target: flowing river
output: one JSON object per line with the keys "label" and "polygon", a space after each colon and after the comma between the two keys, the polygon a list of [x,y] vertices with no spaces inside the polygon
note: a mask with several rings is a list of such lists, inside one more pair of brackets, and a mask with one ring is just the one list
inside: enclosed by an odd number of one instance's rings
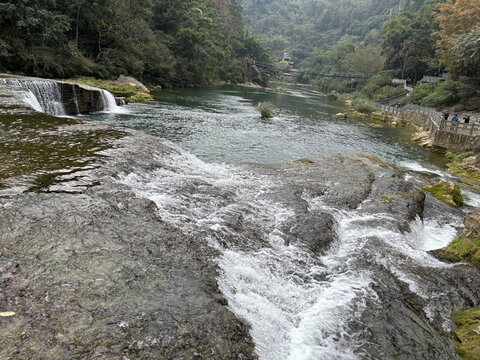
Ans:
{"label": "flowing river", "polygon": [[[423,219],[417,218],[411,221],[407,230],[392,226],[396,215],[387,212],[373,213],[364,210],[369,206],[368,199],[359,206],[349,209],[324,201],[321,192],[305,191],[290,203],[284,199],[288,196],[277,191],[288,181],[272,174],[267,166],[301,159],[318,158],[335,155],[368,154],[407,170],[406,179],[425,176],[448,179],[442,155],[420,147],[410,140],[412,129],[371,126],[360,120],[338,119],[334,115],[343,109],[338,105],[326,102],[324,95],[315,90],[291,86],[282,94],[262,90],[231,86],[205,88],[164,90],[154,94],[156,102],[144,105],[132,104],[116,112],[86,115],[79,118],[111,125],[127,127],[169,140],[182,149],[162,159],[165,167],[150,171],[140,169],[120,174],[117,182],[131,186],[137,196],[149,198],[156,203],[160,217],[188,234],[196,234],[220,252],[218,283],[233,312],[249,323],[259,359],[333,359],[410,358],[418,353],[429,359],[449,359],[453,344],[447,337],[451,326],[450,317],[456,301],[456,288],[444,285],[452,281],[454,265],[442,263],[427,252],[447,245],[456,234],[464,213],[448,209],[427,196]],[[291,238],[297,209],[302,205],[309,214],[326,214],[334,219],[335,239],[327,251],[311,251]],[[276,112],[274,118],[262,120],[253,106],[262,100],[274,103]],[[479,195],[472,190],[463,189],[469,206],[479,205]],[[352,172],[353,179],[337,179],[340,184],[357,180]],[[419,315],[404,315],[417,306]],[[258,166],[262,165],[262,171],[250,171]],[[391,348],[401,343],[402,349]]]}
{"label": "flowing river", "polygon": [[[170,140],[208,163],[218,162],[233,163],[278,163],[302,158],[321,157],[338,154],[364,153],[374,155],[385,161],[404,165],[416,163],[432,169],[432,164],[443,166],[442,156],[420,148],[410,141],[411,131],[389,127],[378,128],[366,125],[359,121],[338,119],[333,115],[345,109],[334,103],[328,103],[322,93],[307,88],[289,87],[287,93],[280,94],[269,91],[233,86],[165,90],[154,93],[156,101],[152,104],[143,105],[131,104],[119,113],[98,113],[81,117],[112,125],[128,127]],[[262,120],[253,105],[266,101],[273,103],[276,111],[275,118]]]}

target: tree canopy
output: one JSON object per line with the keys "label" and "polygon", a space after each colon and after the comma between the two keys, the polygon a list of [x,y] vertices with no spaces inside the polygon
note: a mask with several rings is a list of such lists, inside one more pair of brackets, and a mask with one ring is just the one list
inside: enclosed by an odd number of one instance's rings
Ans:
{"label": "tree canopy", "polygon": [[147,83],[176,86],[185,86],[205,84],[220,81],[241,81],[242,60],[248,52],[265,62],[270,61],[268,54],[262,48],[258,40],[245,31],[240,7],[235,0],[22,0],[0,0],[0,69],[37,76],[62,78],[83,75],[101,78],[113,78],[122,74],[134,76]]}

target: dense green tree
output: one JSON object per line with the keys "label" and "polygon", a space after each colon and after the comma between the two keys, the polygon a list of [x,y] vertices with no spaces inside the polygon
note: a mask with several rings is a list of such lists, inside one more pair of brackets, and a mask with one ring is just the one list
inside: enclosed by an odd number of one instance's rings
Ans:
{"label": "dense green tree", "polygon": [[458,73],[465,76],[472,77],[480,78],[480,26],[465,35],[459,37],[457,43],[455,47],[455,53],[457,56],[458,62],[456,68]]}
{"label": "dense green tree", "polygon": [[434,9],[433,5],[424,5],[418,12],[414,13],[405,12],[400,15],[393,18],[385,23],[382,28],[382,48],[386,59],[385,66],[386,69],[399,69],[402,78],[409,78],[415,82],[421,78],[424,74],[438,71],[438,66],[435,61],[436,39],[435,34],[438,27],[434,17]]}
{"label": "dense green tree", "polygon": [[[243,58],[247,52],[256,51],[268,62],[270,57],[260,47],[252,49],[252,38],[245,31],[240,7],[234,0],[29,0],[0,0],[0,69],[45,77],[66,77],[85,75],[103,78],[114,78],[121,74],[132,75],[146,82],[154,84],[182,86],[206,84],[218,81],[240,81]],[[258,41],[253,41],[258,46]]]}

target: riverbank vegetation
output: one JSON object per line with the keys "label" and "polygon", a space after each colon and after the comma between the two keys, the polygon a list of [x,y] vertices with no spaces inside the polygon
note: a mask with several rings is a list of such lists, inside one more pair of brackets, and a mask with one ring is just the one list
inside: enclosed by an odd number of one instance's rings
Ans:
{"label": "riverbank vegetation", "polygon": [[453,320],[457,327],[458,328],[453,331],[458,341],[455,348],[459,355],[461,355],[463,360],[476,360],[480,358],[480,309],[469,309],[457,312],[453,315]]}
{"label": "riverbank vegetation", "polygon": [[[448,79],[430,82],[414,90],[412,101],[425,106],[443,107],[460,104],[459,109],[480,109],[480,84],[478,55],[480,51],[478,39],[480,35],[480,3],[475,0],[460,0],[452,2],[421,0],[369,0],[358,2],[343,0],[321,0],[304,2],[259,0],[239,0],[249,25],[262,37],[273,56],[280,62],[283,52],[288,52],[294,59],[298,72],[296,81],[314,84],[326,91],[349,92],[359,91],[370,99],[381,101],[406,93],[404,86],[391,84],[393,78],[406,79],[409,85],[416,85],[425,75],[441,77],[442,73],[448,73]],[[374,75],[369,79],[324,77],[324,73],[355,73]]]}
{"label": "riverbank vegetation", "polygon": [[423,187],[424,190],[432,194],[435,198],[452,206],[456,207],[460,207],[464,205],[464,200],[460,190],[459,186],[450,182],[445,181],[441,181],[433,185]]}
{"label": "riverbank vegetation", "polygon": [[[269,63],[271,59],[258,40],[245,30],[240,7],[235,1],[213,0],[148,0],[140,2],[131,0],[105,1],[77,0],[73,1],[55,0],[25,1],[8,0],[0,2],[0,71],[7,71],[23,75],[59,78],[69,78],[83,76],[112,80],[123,74],[132,76],[149,85],[174,86],[189,86],[215,83],[219,81],[238,82],[243,79],[241,74],[244,58],[248,54],[263,62]],[[264,82],[269,78],[258,68],[258,74]]]}
{"label": "riverbank vegetation", "polygon": [[124,98],[127,103],[133,102],[138,103],[143,103],[154,100],[149,90],[143,87],[132,84],[111,80],[101,80],[93,78],[85,77],[78,77],[80,78],[69,79],[69,81],[76,82],[99,88],[104,89],[112,93],[115,97]]}

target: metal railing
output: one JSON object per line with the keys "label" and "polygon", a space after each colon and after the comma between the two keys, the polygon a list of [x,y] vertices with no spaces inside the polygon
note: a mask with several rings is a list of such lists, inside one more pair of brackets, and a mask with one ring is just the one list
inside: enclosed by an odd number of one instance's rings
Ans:
{"label": "metal railing", "polygon": [[442,120],[441,114],[433,109],[419,106],[418,105],[408,104],[402,107],[393,107],[388,105],[377,103],[379,102],[372,101],[373,106],[383,111],[398,115],[402,114],[405,111],[410,111],[425,115],[429,117],[433,126],[438,130],[440,129],[440,124]]}

